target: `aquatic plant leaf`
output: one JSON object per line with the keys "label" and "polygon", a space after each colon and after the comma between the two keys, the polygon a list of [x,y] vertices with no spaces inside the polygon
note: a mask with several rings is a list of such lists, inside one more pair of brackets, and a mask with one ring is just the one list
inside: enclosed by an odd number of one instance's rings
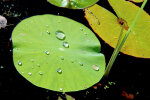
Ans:
{"label": "aquatic plant leaf", "polygon": [[63,100],[59,95],[57,100]]}
{"label": "aquatic plant leaf", "polygon": [[76,99],[71,96],[66,94],[65,93],[66,99],[67,100],[74,100]]}
{"label": "aquatic plant leaf", "polygon": [[128,0],[126,1],[131,1],[136,3],[140,3],[144,1],[145,0]]}
{"label": "aquatic plant leaf", "polygon": [[[92,28],[103,40],[111,46],[115,48],[122,26],[122,22],[125,23],[125,26],[123,34],[127,31],[136,15],[139,10],[139,7],[136,6],[130,2],[122,0],[108,0],[116,13],[118,17],[115,16],[115,15],[104,8],[101,7],[97,5],[92,6],[85,10],[85,16]],[[132,56],[144,58],[150,58],[150,34],[149,36],[150,28],[150,16],[144,11],[143,10],[136,23],[136,24],[132,30],[125,43],[121,50],[121,52]]]}
{"label": "aquatic plant leaf", "polygon": [[[77,22],[67,18],[61,16],[49,15],[38,15],[26,19],[22,21],[17,25],[13,31],[12,35],[13,45],[13,58],[14,64],[19,73],[29,81],[35,85],[44,88],[56,91],[64,92],[77,91],[89,88],[90,87],[101,79],[104,73],[105,69],[105,60],[104,55],[100,53],[100,44],[94,33],[89,29],[83,25]],[[99,70],[93,70],[91,66],[96,65],[99,67]]]}
{"label": "aquatic plant leaf", "polygon": [[99,1],[97,0],[49,0],[47,1],[54,5],[59,7],[63,7],[73,9],[82,9],[90,6],[96,3],[97,2]]}

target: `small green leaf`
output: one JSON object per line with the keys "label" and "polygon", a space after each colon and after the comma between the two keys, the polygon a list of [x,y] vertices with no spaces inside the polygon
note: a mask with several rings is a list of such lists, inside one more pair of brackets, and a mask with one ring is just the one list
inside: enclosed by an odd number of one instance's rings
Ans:
{"label": "small green leaf", "polygon": [[63,7],[73,9],[82,9],[90,6],[96,3],[97,2],[99,1],[97,0],[49,0],[47,1],[54,5],[59,7]]}
{"label": "small green leaf", "polygon": [[[100,45],[99,41],[91,30],[79,23],[70,19],[61,16],[49,15],[38,15],[26,19],[19,23],[15,28],[12,35],[13,45],[13,56],[14,64],[19,73],[29,81],[35,85],[44,88],[56,91],[64,92],[77,91],[89,88],[90,87],[101,79],[105,71],[105,60],[104,55],[100,53]],[[98,68],[99,66],[99,70],[95,70],[91,67],[95,64]]]}

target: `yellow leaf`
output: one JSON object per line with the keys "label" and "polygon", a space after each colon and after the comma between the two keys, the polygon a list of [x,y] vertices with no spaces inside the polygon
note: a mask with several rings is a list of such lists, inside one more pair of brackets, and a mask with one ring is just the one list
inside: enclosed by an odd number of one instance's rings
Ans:
{"label": "yellow leaf", "polygon": [[[124,31],[124,33],[127,31],[140,8],[132,3],[124,0],[108,0],[112,7],[116,13],[118,17],[115,16],[115,15],[104,8],[97,5],[92,6],[86,9],[85,10],[85,17],[88,21],[93,30],[107,43],[111,46],[114,47],[115,47],[121,30],[121,21],[125,22],[126,23],[126,27]],[[142,11],[141,15],[140,15],[136,24],[132,30],[125,43],[121,50],[121,52],[122,52],[129,55],[142,58],[150,58],[150,16],[144,11]]]}

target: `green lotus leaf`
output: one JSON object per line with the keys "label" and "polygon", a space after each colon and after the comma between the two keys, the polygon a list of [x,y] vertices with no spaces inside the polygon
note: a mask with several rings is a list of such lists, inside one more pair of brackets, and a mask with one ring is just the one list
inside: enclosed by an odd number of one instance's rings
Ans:
{"label": "green lotus leaf", "polygon": [[99,1],[97,0],[48,0],[48,2],[54,5],[59,7],[63,7],[73,9],[82,9],[90,6],[96,3],[97,2]]}
{"label": "green lotus leaf", "polygon": [[60,16],[50,15],[39,15],[28,18],[22,21],[17,25],[13,31],[12,35],[13,45],[13,58],[14,64],[18,72],[25,78],[33,84],[40,87],[55,91],[66,92],[77,91],[89,88],[96,83],[101,79],[105,71],[105,60],[104,55],[100,53],[100,42],[92,31],[83,25],[77,22],[67,18]]}

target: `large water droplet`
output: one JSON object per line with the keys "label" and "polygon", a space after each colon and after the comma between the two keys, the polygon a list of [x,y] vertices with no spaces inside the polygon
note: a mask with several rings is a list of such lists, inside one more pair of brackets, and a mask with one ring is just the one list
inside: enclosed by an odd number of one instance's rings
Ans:
{"label": "large water droplet", "polygon": [[48,56],[50,53],[49,51],[45,51],[45,52]]}
{"label": "large water droplet", "polygon": [[66,36],[65,35],[62,31],[56,31],[56,33],[55,33],[57,38],[61,40],[64,40]]}
{"label": "large water droplet", "polygon": [[21,66],[22,66],[22,62],[18,61],[18,65]]}
{"label": "large water droplet", "polygon": [[60,75],[62,72],[63,71],[59,68],[58,67],[57,71]]}
{"label": "large water droplet", "polygon": [[33,74],[30,72],[27,74],[30,76]]}
{"label": "large water droplet", "polygon": [[69,3],[69,0],[62,0],[62,7],[67,7]]}
{"label": "large water droplet", "polygon": [[96,65],[92,65],[92,68],[97,71],[99,70],[99,67]]}
{"label": "large water droplet", "polygon": [[69,48],[69,46],[68,42],[63,42],[63,46],[66,48]]}

